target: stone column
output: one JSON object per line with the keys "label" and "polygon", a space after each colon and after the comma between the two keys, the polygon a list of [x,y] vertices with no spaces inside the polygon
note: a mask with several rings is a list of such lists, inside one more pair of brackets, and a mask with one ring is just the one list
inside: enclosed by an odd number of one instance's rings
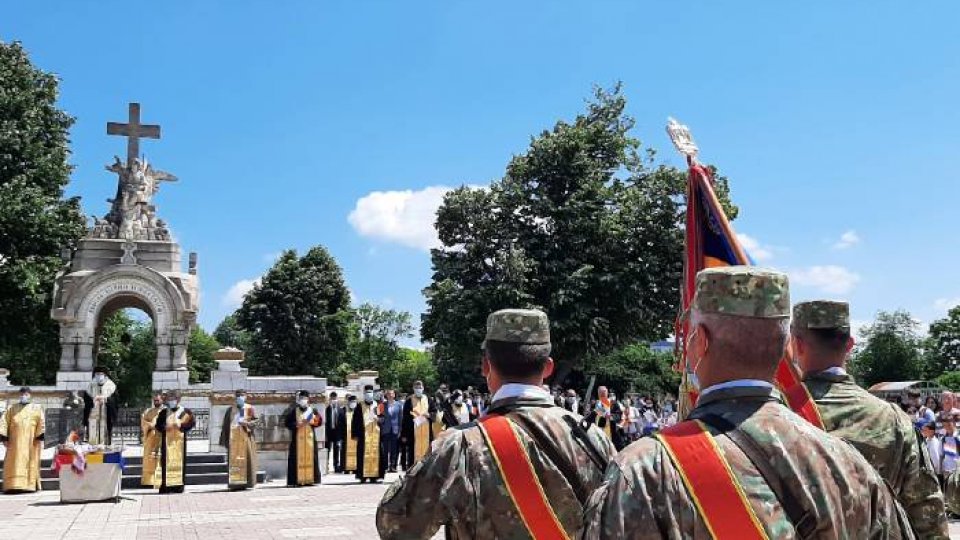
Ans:
{"label": "stone column", "polygon": [[157,353],[155,371],[167,371],[172,370],[170,352],[170,344],[166,336],[157,336],[156,341]]}
{"label": "stone column", "polygon": [[77,348],[76,365],[76,371],[85,372],[92,372],[94,366],[93,349],[93,342],[92,338],[78,344]]}
{"label": "stone column", "polygon": [[172,370],[184,371],[188,369],[187,344],[177,344],[173,346]]}
{"label": "stone column", "polygon": [[76,351],[77,347],[75,342],[71,339],[61,339],[61,345],[62,349],[61,353],[59,370],[65,372],[74,371],[77,369],[76,364]]}
{"label": "stone column", "polygon": [[171,369],[178,371],[186,371],[188,368],[187,347],[189,339],[189,333],[181,329],[173,332],[172,347],[173,351],[173,355],[171,359]]}

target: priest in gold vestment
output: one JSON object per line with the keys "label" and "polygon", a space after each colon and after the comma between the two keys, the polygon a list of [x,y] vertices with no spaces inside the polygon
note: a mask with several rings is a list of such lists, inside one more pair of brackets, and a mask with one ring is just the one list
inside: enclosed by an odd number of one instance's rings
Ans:
{"label": "priest in gold vestment", "polygon": [[356,453],[357,457],[356,476],[362,484],[367,481],[374,482],[378,481],[384,477],[386,468],[386,455],[382,450],[380,434],[380,424],[383,418],[379,413],[379,405],[374,399],[374,389],[372,385],[366,385],[364,389],[364,398],[354,411],[351,422],[351,435],[356,441]]}
{"label": "priest in gold vestment", "polygon": [[3,472],[3,489],[4,493],[31,492],[40,491],[40,461],[44,435],[44,413],[42,407],[31,402],[30,388],[21,387],[19,402],[10,406],[0,417],[0,443],[4,443],[6,450]]}
{"label": "priest in gold vestment", "polygon": [[228,465],[229,469],[228,490],[241,490],[254,487],[256,483],[257,465],[256,444],[254,440],[254,430],[258,420],[254,407],[246,402],[247,397],[245,390],[236,390],[235,395],[235,406],[229,407],[226,411],[221,430],[220,445],[228,448]]}
{"label": "priest in gold vestment", "polygon": [[290,433],[291,439],[288,453],[287,486],[306,486],[320,483],[321,479],[318,457],[317,442],[314,429],[322,424],[322,417],[317,410],[309,405],[309,392],[301,390],[297,394],[297,401],[294,406],[289,408],[285,417],[285,424]]}
{"label": "priest in gold vestment", "polygon": [[155,428],[160,434],[160,451],[159,470],[160,482],[158,486],[160,493],[183,493],[185,481],[186,449],[186,435],[194,426],[195,421],[192,411],[180,405],[180,391],[172,391],[161,394],[166,406],[158,415],[155,422]]}
{"label": "priest in gold vestment", "polygon": [[357,469],[358,460],[357,449],[357,440],[353,435],[352,427],[354,414],[359,414],[357,407],[358,403],[355,395],[347,394],[347,407],[341,411],[341,418],[340,425],[343,432],[343,443],[342,447],[343,457],[342,461],[343,465],[343,472],[349,474],[354,474]]}
{"label": "priest in gold vestment", "polygon": [[431,400],[425,393],[422,381],[415,381],[413,387],[413,395],[409,396],[404,402],[401,424],[401,444],[403,455],[403,464],[408,468],[413,466],[425,456],[429,449],[434,436],[431,426],[433,420],[437,415],[435,401]]}
{"label": "priest in gold vestment", "polygon": [[157,393],[153,399],[153,407],[149,408],[142,414],[141,419],[143,453],[142,462],[141,486],[151,488],[159,486],[158,464],[159,460],[161,435],[155,427],[157,417],[164,407],[161,393]]}

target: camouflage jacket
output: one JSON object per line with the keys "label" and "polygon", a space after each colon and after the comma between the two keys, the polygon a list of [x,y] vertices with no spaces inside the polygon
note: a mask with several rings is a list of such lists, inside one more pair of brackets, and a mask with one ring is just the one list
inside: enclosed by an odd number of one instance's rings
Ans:
{"label": "camouflage jacket", "polygon": [[[414,539],[429,538],[444,524],[447,528],[447,537],[461,539],[530,539],[476,421],[446,430],[435,442],[429,454],[389,488],[379,506],[376,518],[378,531],[383,539]],[[581,442],[574,437],[565,417],[578,421],[581,417],[554,405],[552,399],[530,398],[510,398],[495,401],[488,412],[503,414],[513,420],[534,469],[561,524],[571,537],[575,537],[581,524],[582,504],[602,481],[604,471],[590,457]],[[593,447],[607,461],[616,453],[611,443],[601,431],[591,425],[586,433]],[[550,455],[568,462],[558,466]],[[566,477],[563,470],[574,471],[575,478]],[[545,450],[541,445],[551,443],[551,448]]]}
{"label": "camouflage jacket", "polygon": [[[717,415],[734,425],[736,430],[755,441],[771,459],[771,468],[781,479],[785,489],[795,494],[803,515],[805,537],[831,539],[862,538],[914,538],[901,509],[877,472],[851,446],[811,425],[781,404],[776,390],[754,387],[720,389],[701,397],[690,418]],[[583,539],[707,539],[711,536],[670,457],[658,439],[644,438],[625,448],[609,466],[604,483],[591,497],[584,514]],[[751,461],[727,436],[714,434],[717,443],[769,538],[776,539],[800,538],[776,496]]]}
{"label": "camouflage jacket", "polygon": [[816,403],[826,430],[832,435],[842,438],[856,448],[890,485],[904,509],[917,536],[926,539],[947,539],[949,535],[942,494],[924,444],[919,444],[915,430],[908,416],[895,405],[878,398],[856,384],[850,375],[819,373],[804,377],[804,383]]}

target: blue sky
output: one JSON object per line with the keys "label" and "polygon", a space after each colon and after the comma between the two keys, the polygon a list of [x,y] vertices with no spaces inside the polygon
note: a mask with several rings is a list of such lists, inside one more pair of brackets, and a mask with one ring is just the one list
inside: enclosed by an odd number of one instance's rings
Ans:
{"label": "blue sky", "polygon": [[668,163],[680,163],[662,128],[669,114],[691,126],[704,158],[729,176],[741,216],[735,223],[758,262],[791,272],[794,299],[829,297],[850,299],[856,320],[870,320],[878,309],[906,308],[926,324],[960,301],[957,207],[960,173],[954,165],[960,146],[960,40],[956,38],[957,2],[927,2],[915,11],[898,2],[688,2],[153,2],[20,2],[6,6],[0,21],[0,40],[22,40],[36,64],[63,77],[61,105],[78,119],[72,131],[74,174],[68,193],[82,196],[86,213],[103,215],[116,182],[102,166],[125,151],[123,139],[105,136],[106,121],[125,121],[127,101],[141,101],[143,122],[162,124],[163,140],[143,142],[141,149],[154,164],[179,176],[181,182],[165,185],[155,201],[185,251],[198,251],[202,292],[200,323],[211,331],[282,249],[326,245],[340,262],[355,299],[421,313],[421,290],[429,281],[432,212],[446,187],[487,183],[501,175],[511,155],[523,151],[531,135],[581,111],[593,85],[623,81],[638,136]]}

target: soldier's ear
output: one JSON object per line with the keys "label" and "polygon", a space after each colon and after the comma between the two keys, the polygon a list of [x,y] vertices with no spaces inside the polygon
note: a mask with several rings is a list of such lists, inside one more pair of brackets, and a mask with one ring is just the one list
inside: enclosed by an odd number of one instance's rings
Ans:
{"label": "soldier's ear", "polygon": [[491,367],[490,368],[490,363],[486,355],[484,354],[482,359],[481,366],[481,373],[484,378],[487,378],[489,375]]}
{"label": "soldier's ear", "polygon": [[845,348],[845,353],[848,354],[851,352],[856,343],[855,337],[851,336],[849,336]]}
{"label": "soldier's ear", "polygon": [[545,380],[549,378],[553,373],[555,369],[555,364],[554,360],[550,357],[548,357],[544,365],[542,372],[542,378]]}

